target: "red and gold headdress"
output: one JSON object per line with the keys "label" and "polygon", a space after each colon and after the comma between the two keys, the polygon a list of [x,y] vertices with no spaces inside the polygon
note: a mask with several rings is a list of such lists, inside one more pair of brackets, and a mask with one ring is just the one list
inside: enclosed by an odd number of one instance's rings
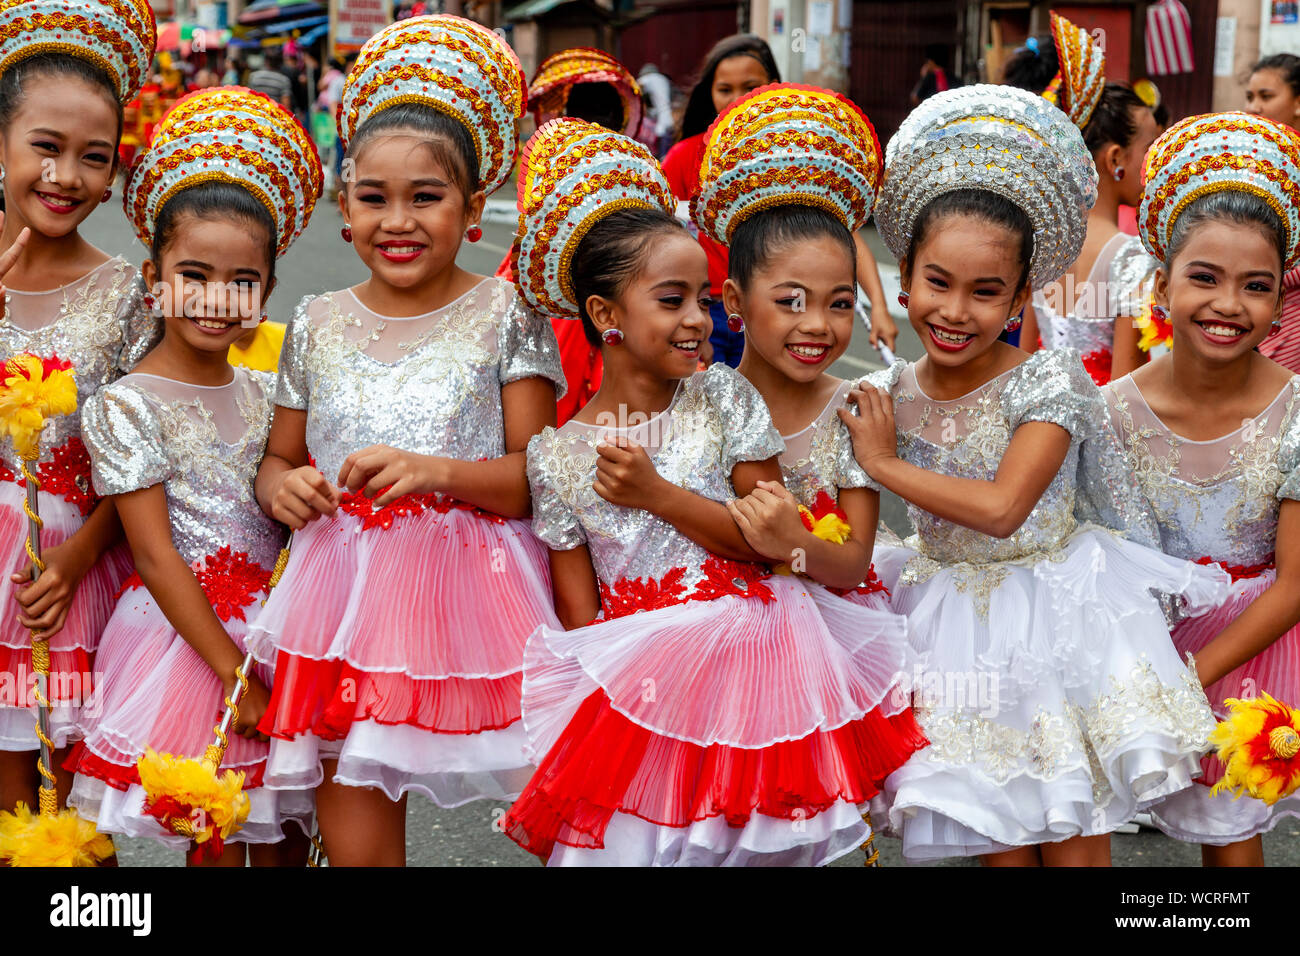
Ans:
{"label": "red and gold headdress", "polygon": [[0,73],[27,57],[43,53],[59,53],[85,60],[106,71],[118,90],[119,100],[125,104],[138,95],[152,66],[157,37],[154,14],[148,0],[0,0]]}
{"label": "red and gold headdress", "polygon": [[490,193],[504,182],[513,167],[518,145],[515,121],[523,115],[527,89],[521,65],[508,44],[495,32],[468,19],[447,15],[410,17],[383,28],[366,42],[344,84],[339,119],[339,133],[345,148],[367,117],[389,107],[405,103],[421,103],[452,117],[466,128],[475,144],[481,188]]}
{"label": "red and gold headdress", "polygon": [[323,183],[323,172],[313,141],[289,112],[268,97],[242,87],[217,87],[190,94],[178,101],[155,130],[153,141],[132,173],[124,198],[126,211],[143,243],[151,244],[157,215],[169,199],[189,186],[210,181],[224,181],[247,189],[268,211],[277,227],[277,255],[282,255],[306,226]]}
{"label": "red and gold headdress", "polygon": [[640,126],[643,110],[640,88],[635,79],[619,61],[603,51],[592,48],[573,48],[556,53],[543,61],[528,91],[528,108],[534,111],[538,128],[551,120],[565,115],[568,98],[574,86],[584,83],[608,83],[618,92],[624,110],[622,132],[632,137]]}
{"label": "red and gold headdress", "polygon": [[775,84],[759,88],[734,103],[710,126],[700,176],[700,193],[693,203],[693,217],[705,233],[722,244],[729,243],[736,226],[751,214],[774,205],[803,204],[828,210],[852,232],[860,228],[871,214],[883,171],[881,152],[873,126],[860,109],[842,95],[817,88],[792,84]]}
{"label": "red and gold headdress", "polygon": [[1283,268],[1290,271],[1300,260],[1300,133],[1286,125],[1241,111],[1189,117],[1175,124],[1156,140],[1146,155],[1146,183],[1138,216],[1139,234],[1148,252],[1166,262],[1169,240],[1179,215],[1197,198],[1216,191],[1239,190],[1261,197],[1277,214],[1288,232]]}
{"label": "red and gold headdress", "polygon": [[1060,107],[1081,130],[1086,125],[1102,95],[1105,83],[1105,60],[1101,43],[1085,30],[1052,11],[1050,18],[1060,69],[1042,96]]}
{"label": "red and gold headdress", "polygon": [[518,186],[519,227],[511,257],[519,293],[532,306],[551,316],[575,318],[580,314],[570,275],[571,260],[579,243],[595,223],[608,214],[630,208],[660,209],[671,214],[675,207],[674,196],[658,163],[643,145],[597,125],[563,117],[545,125],[525,144]]}

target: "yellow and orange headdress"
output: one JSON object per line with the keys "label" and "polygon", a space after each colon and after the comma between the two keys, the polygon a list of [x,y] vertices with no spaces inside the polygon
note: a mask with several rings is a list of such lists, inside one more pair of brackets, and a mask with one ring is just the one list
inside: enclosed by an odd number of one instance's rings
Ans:
{"label": "yellow and orange headdress", "polygon": [[549,57],[541,64],[528,92],[528,108],[535,113],[538,127],[565,114],[568,98],[574,86],[584,83],[607,83],[615,89],[623,105],[623,121],[621,132],[632,137],[640,126],[643,110],[640,87],[633,76],[618,60],[601,50],[592,48],[573,48],[564,50]]}
{"label": "yellow and orange headdress", "polygon": [[1101,43],[1084,29],[1052,11],[1050,18],[1059,64],[1058,73],[1042,95],[1063,110],[1080,129],[1084,128],[1101,98],[1105,83],[1105,59]]}

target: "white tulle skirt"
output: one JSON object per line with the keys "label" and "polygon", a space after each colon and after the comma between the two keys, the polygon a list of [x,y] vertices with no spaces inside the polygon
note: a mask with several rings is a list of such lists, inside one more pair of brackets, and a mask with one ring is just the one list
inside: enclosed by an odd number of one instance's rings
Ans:
{"label": "white tulle skirt", "polygon": [[904,546],[879,548],[874,559],[884,581],[892,583],[894,610],[908,616],[914,647],[922,662],[913,682],[916,715],[931,744],[890,777],[872,819],[883,826],[879,811],[887,809],[889,831],[902,837],[904,857],[912,862],[999,852],[1011,848],[1110,832],[1153,803],[1192,785],[1214,721],[1194,672],[1173,647],[1157,592],[1182,596],[1193,610],[1211,607],[1227,593],[1228,575],[1138,546],[1104,529],[1085,527],[1077,530],[1058,553],[1001,563],[941,565]]}

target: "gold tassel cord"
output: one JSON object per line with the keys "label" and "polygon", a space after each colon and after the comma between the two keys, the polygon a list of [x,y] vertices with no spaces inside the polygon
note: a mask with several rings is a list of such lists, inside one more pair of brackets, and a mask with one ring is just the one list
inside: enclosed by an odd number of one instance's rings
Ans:
{"label": "gold tassel cord", "polygon": [[[45,728],[51,704],[48,695],[50,671],[49,640],[33,630],[31,655],[33,668],[38,678],[35,689],[37,708],[36,734],[42,748],[38,751],[37,768],[42,781],[38,791],[40,814],[50,816],[58,814],[58,806],[55,775],[47,764],[47,755],[51,761],[55,747]],[[31,503],[41,486],[39,478],[29,469],[29,464],[37,460],[38,454],[20,456],[20,469],[28,485],[29,494],[23,498],[23,509],[29,521],[28,534],[25,543],[25,551],[34,568],[32,579],[36,580],[46,567],[39,550],[39,534],[44,522]]]}
{"label": "gold tassel cord", "polygon": [[862,813],[862,817],[869,829],[869,833],[861,848],[865,855],[864,867],[879,867],[879,852],[874,843],[875,830],[872,825],[869,811]]}

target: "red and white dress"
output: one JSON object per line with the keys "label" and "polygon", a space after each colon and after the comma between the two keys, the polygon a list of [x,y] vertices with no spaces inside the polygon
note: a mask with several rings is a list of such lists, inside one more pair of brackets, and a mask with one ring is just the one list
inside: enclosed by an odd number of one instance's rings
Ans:
{"label": "red and white dress", "polygon": [[[1221,438],[1196,442],[1173,433],[1151,410],[1130,375],[1104,388],[1114,422],[1139,487],[1152,506],[1158,524],[1162,548],[1170,555],[1224,568],[1232,578],[1230,594],[1213,608],[1178,622],[1171,635],[1179,654],[1197,654],[1277,581],[1274,554],[1281,500],[1300,498],[1300,376],[1294,376],[1262,413]],[[1211,797],[1209,789],[1223,777],[1223,764],[1212,754],[1204,757],[1199,785],[1173,794],[1150,810],[1159,828],[1179,840],[1224,846],[1270,830],[1285,818],[1300,816],[1300,793],[1268,805],[1256,799],[1224,793]],[[1241,666],[1204,690],[1212,709],[1220,720],[1228,715],[1225,699],[1258,697],[1263,692],[1294,707],[1300,705],[1300,628],[1298,624]]]}
{"label": "red and white dress", "polygon": [[[73,365],[80,409],[94,393],[134,366],[161,337],[161,323],[144,308],[136,270],[121,259],[113,257],[69,285],[43,292],[5,291],[5,308],[0,320],[0,361],[24,351],[48,358],[55,354]],[[38,749],[30,632],[15,621],[19,608],[9,574],[29,566],[25,550],[28,522],[23,509],[26,485],[10,438],[0,435],[0,547],[5,559],[0,575],[0,739],[0,750],[25,751]],[[129,551],[123,546],[111,549],[81,580],[62,630],[50,639],[52,720],[52,740],[60,748],[76,738],[79,712],[94,690],[93,659],[100,635],[112,612],[119,587],[131,570]],[[79,414],[51,419],[41,437],[39,460],[31,467],[43,483],[38,496],[42,545],[48,549],[76,533],[99,500],[90,481],[90,459],[82,440]]]}
{"label": "red and white dress", "polygon": [[536,533],[556,552],[587,546],[600,587],[602,613],[592,624],[567,631],[543,625],[530,637],[525,665],[523,717],[539,769],[504,820],[504,831],[520,845],[555,865],[821,865],[855,849],[869,832],[857,807],[872,799],[885,777],[925,743],[896,684],[907,653],[904,619],[854,604],[797,577],[773,575],[765,565],[736,562],[711,554],[657,516],[607,503],[592,490],[599,441],[621,433],[644,445],[664,479],[717,502],[734,497],[731,472],[738,462],[764,460],[780,453],[783,446],[759,394],[731,368],[717,364],[684,380],[666,411],[628,430],[571,422],[534,437],[527,449]]}
{"label": "red and white dress", "polygon": [[[538,624],[555,625],[546,552],[525,521],[508,520],[439,495],[408,495],[379,510],[362,494],[346,494],[336,516],[315,520],[294,536],[285,575],[253,628],[260,659],[275,662],[277,685],[262,729],[273,737],[268,781],[278,788],[313,788],[322,781],[322,758],[337,758],[336,783],[381,789],[394,800],[412,789],[449,808],[477,798],[514,799],[531,773],[519,714],[524,644]],[[307,412],[306,438],[310,455],[327,480],[335,481],[348,454],[374,444],[465,460],[492,459],[506,454],[501,388],[530,376],[548,378],[562,394],[564,381],[550,324],[522,303],[511,284],[489,277],[443,309],[406,319],[377,315],[346,290],[304,300],[290,324],[280,362],[276,405]]]}
{"label": "red and white dress", "polygon": [[[261,610],[272,568],[284,540],[284,529],[261,512],[253,493],[253,482],[264,453],[270,424],[272,375],[237,368],[226,386],[203,387],[149,374],[131,373],[90,399],[83,412],[85,439],[91,455],[95,487],[106,496],[162,485],[166,494],[172,543],[192,570],[231,639],[243,654],[249,625]],[[174,628],[136,574],[125,585],[103,635],[96,666],[102,677],[91,707],[83,715],[84,737],[68,763],[77,772],[69,802],[105,832],[151,837],[182,850],[189,844],[146,813],[136,763],[148,747],[161,752],[199,758],[211,742],[223,708],[223,682]],[[251,815],[231,841],[268,844],[282,839],[282,823],[293,818],[305,826],[312,810],[308,794],[293,795],[297,806],[262,786],[269,745],[231,734],[222,767],[244,772]],[[271,673],[263,668],[258,674],[269,686]]]}

